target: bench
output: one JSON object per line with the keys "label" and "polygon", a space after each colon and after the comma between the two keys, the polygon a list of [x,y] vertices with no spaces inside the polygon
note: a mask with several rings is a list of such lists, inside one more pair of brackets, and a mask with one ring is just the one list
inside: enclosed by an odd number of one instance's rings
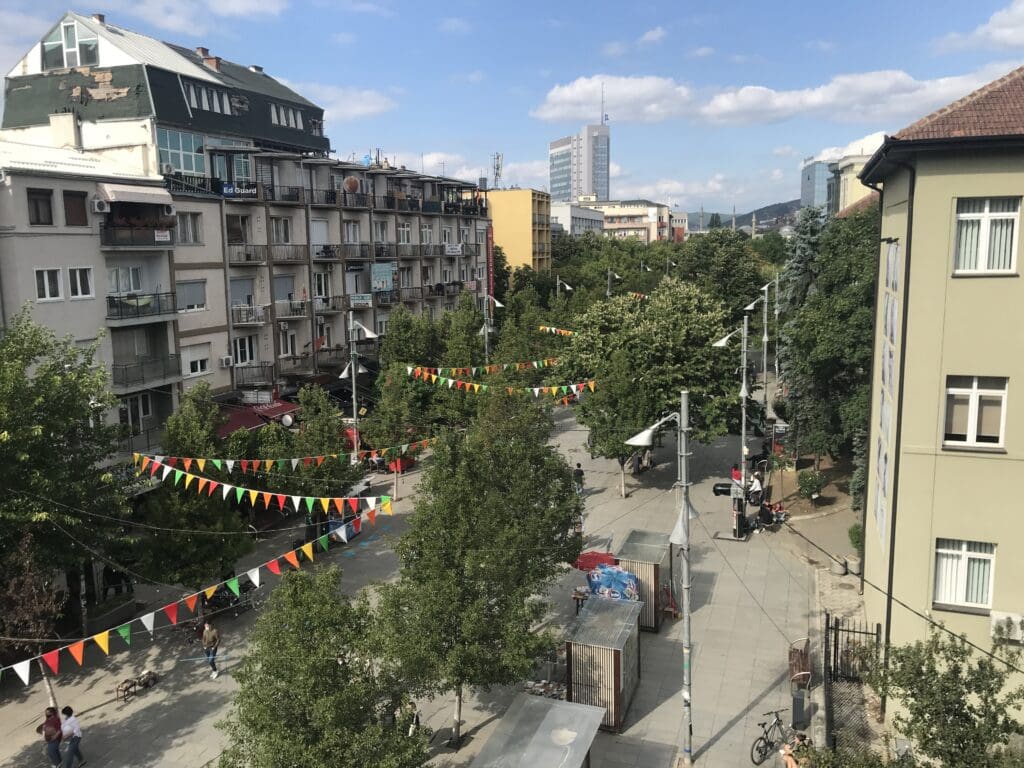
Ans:
{"label": "bench", "polygon": [[811,664],[809,642],[809,638],[803,638],[791,643],[788,654],[788,661],[791,686],[794,690],[809,688],[811,676]]}
{"label": "bench", "polygon": [[116,699],[127,703],[131,697],[137,695],[139,688],[145,689],[154,686],[159,680],[158,676],[151,671],[145,670],[142,674],[135,678],[130,678],[123,681],[116,686]]}

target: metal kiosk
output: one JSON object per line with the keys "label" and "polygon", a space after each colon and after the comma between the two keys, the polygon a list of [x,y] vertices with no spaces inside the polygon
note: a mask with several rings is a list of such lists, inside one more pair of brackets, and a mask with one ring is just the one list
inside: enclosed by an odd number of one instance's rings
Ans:
{"label": "metal kiosk", "polygon": [[600,727],[619,733],[624,726],[625,716],[641,677],[640,656],[639,619],[644,605],[640,602],[593,597],[588,600],[571,629],[570,639],[566,643],[566,688],[568,701],[600,706],[606,710]]}
{"label": "metal kiosk", "polygon": [[615,555],[619,565],[627,571],[637,576],[639,586],[640,598],[645,607],[640,616],[640,629],[659,632],[662,620],[663,608],[670,606],[670,599],[666,599],[662,594],[661,586],[663,580],[672,585],[672,565],[668,534],[632,529]]}
{"label": "metal kiosk", "polygon": [[541,768],[549,766],[563,768],[590,768],[590,749],[604,714],[603,708],[539,697],[519,693],[469,768]]}

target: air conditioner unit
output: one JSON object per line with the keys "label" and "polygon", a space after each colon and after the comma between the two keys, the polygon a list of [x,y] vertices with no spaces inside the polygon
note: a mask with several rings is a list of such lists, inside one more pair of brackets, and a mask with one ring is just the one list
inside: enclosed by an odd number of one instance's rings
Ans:
{"label": "air conditioner unit", "polygon": [[992,637],[996,637],[997,632],[1001,632],[1006,640],[1017,643],[1024,642],[1024,615],[992,610],[990,613],[990,625]]}
{"label": "air conditioner unit", "polygon": [[98,198],[92,199],[92,209],[94,213],[99,213],[104,214],[110,212],[110,205],[108,201]]}
{"label": "air conditioner unit", "polygon": [[173,175],[175,171],[173,164],[169,163],[161,163],[160,168],[161,174],[165,176]]}
{"label": "air conditioner unit", "polygon": [[287,331],[289,328],[289,323],[286,321],[280,321],[279,320],[278,325],[279,330],[283,331]]}
{"label": "air conditioner unit", "polygon": [[164,216],[174,216],[176,213],[176,207],[172,204],[166,204],[162,206],[162,212]]}
{"label": "air conditioner unit", "polygon": [[227,355],[220,358],[220,368],[231,368],[233,365],[233,358],[231,355]]}

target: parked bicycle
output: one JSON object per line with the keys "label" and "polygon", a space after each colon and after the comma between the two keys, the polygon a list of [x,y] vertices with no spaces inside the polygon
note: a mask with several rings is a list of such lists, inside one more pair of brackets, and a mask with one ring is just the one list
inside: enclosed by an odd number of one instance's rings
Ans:
{"label": "parked bicycle", "polygon": [[790,743],[793,747],[805,748],[811,745],[810,740],[804,735],[785,725],[780,715],[787,709],[765,712],[763,716],[771,715],[773,720],[757,723],[763,732],[753,743],[751,749],[751,760],[754,765],[761,765],[775,751],[781,748],[783,744]]}

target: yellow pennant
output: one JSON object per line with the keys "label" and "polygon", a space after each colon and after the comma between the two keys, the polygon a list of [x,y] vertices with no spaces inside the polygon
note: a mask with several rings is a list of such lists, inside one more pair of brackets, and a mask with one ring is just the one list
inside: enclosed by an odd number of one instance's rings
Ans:
{"label": "yellow pennant", "polygon": [[214,585],[204,589],[204,593],[207,599],[212,598],[217,589],[218,585]]}
{"label": "yellow pennant", "polygon": [[258,496],[258,491],[254,490],[248,490],[250,501],[251,506],[255,506],[255,503]]}
{"label": "yellow pennant", "polygon": [[105,654],[109,655],[109,631],[104,631],[92,636],[92,638]]}
{"label": "yellow pennant", "polygon": [[319,501],[325,513],[328,512],[330,503],[332,499],[324,497],[325,498],[319,498]]}
{"label": "yellow pennant", "polygon": [[186,472],[185,478],[185,482],[184,486],[186,490],[192,481],[196,479],[196,476]]}
{"label": "yellow pennant", "polygon": [[205,471],[205,467],[206,459],[204,458],[197,458],[196,462],[201,472]]}
{"label": "yellow pennant", "polygon": [[390,500],[384,503],[383,503],[381,508],[384,513],[388,515],[393,515],[392,504]]}
{"label": "yellow pennant", "polygon": [[313,559],[313,542],[304,544],[301,548],[302,551],[306,556],[311,562]]}
{"label": "yellow pennant", "polygon": [[139,463],[140,459],[140,454],[136,452],[134,453],[133,454],[133,464],[136,465]]}

